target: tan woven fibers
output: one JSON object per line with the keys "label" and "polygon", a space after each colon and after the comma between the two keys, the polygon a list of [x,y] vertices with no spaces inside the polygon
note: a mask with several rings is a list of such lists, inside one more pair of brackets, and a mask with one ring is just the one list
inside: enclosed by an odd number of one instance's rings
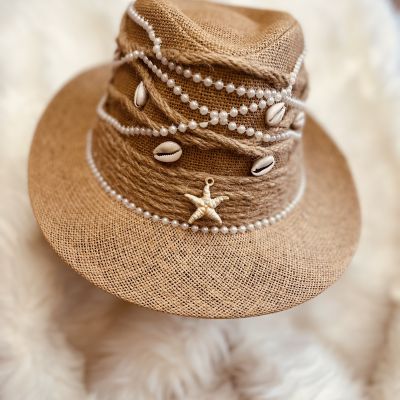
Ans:
{"label": "tan woven fibers", "polygon": [[[34,213],[46,238],[58,254],[79,273],[103,289],[123,299],[150,308],[180,315],[211,318],[236,318],[271,313],[292,307],[315,296],[329,286],[342,274],[354,251],[359,234],[360,220],[358,202],[352,179],[345,159],[319,126],[309,116],[302,141],[290,139],[281,142],[261,143],[217,125],[174,135],[173,140],[181,144],[184,153],[179,161],[168,165],[157,162],[152,155],[153,149],[167,138],[122,135],[95,116],[95,110],[101,96],[107,94],[106,110],[123,124],[158,128],[192,120],[202,121],[200,114],[187,108],[139,59],[115,68],[93,69],[71,81],[51,102],[37,128],[30,155],[29,188]],[[304,47],[301,29],[293,18],[284,13],[230,7],[199,1],[171,0],[137,0],[136,8],[152,25],[157,35],[162,38],[162,51],[175,62],[180,62],[205,76],[248,87],[279,89],[287,86],[289,75]],[[307,178],[306,191],[301,201],[288,216],[274,225],[242,234],[232,235],[195,233],[145,219],[109,197],[94,178],[85,158],[86,134],[93,128],[93,155],[100,172],[118,193],[153,213],[186,222],[195,209],[183,194],[201,195],[206,176],[213,177],[212,197],[227,195],[231,198],[219,204],[218,211],[225,225],[241,225],[279,212],[295,197],[303,172]],[[168,71],[188,95],[211,110],[227,110],[253,100],[209,88]],[[136,49],[143,50],[155,64],[160,65],[152,53],[152,45],[145,31],[124,14],[117,43],[119,56]],[[289,128],[298,112],[289,107],[280,126],[267,130],[265,123],[265,110],[236,117],[235,122],[273,135]],[[271,154],[275,157],[276,165],[264,178],[250,175],[251,164],[260,157]],[[133,105],[134,92],[140,81],[144,82],[150,98],[141,110]],[[293,91],[296,97],[305,98],[308,88],[306,70],[302,68]],[[209,219],[200,219],[198,225],[211,226]]]}
{"label": "tan woven fibers", "polygon": [[[102,129],[96,131],[94,154],[97,166],[108,183],[119,193],[141,207],[156,214],[181,221],[187,221],[194,210],[190,202],[184,196],[185,192],[201,196],[205,179],[210,176],[216,178],[212,191],[213,197],[226,194],[230,198],[218,207],[218,212],[226,226],[234,225],[238,226],[274,215],[279,212],[294,199],[299,190],[302,178],[302,154],[299,149],[300,143],[296,140],[287,141],[286,146],[281,145],[281,154],[274,152],[278,164],[269,174],[266,180],[265,176],[255,177],[249,174],[252,160],[246,161],[244,156],[239,157],[234,154],[229,157],[224,152],[202,151],[197,148],[183,146],[183,156],[178,162],[171,164],[163,164],[153,159],[153,149],[166,138],[135,137],[127,139],[103,122]],[[243,176],[220,176],[219,169],[228,169],[229,173],[233,169]],[[214,226],[215,222],[206,219],[195,222],[200,226]],[[179,143],[179,135],[173,140]]]}
{"label": "tan woven fibers", "polygon": [[124,299],[146,307],[181,315],[214,318],[228,318],[258,315],[283,310],[312,298],[332,284],[342,274],[354,251],[358,239],[360,223],[359,207],[353,183],[346,161],[333,143],[310,117],[305,130],[304,147],[307,186],[304,198],[291,215],[272,227],[241,235],[203,235],[168,227],[144,219],[108,197],[93,177],[85,159],[86,133],[93,123],[96,105],[104,91],[109,75],[109,69],[96,69],[81,75],[66,86],[50,104],[38,126],[31,150],[29,170],[30,195],[35,215],[46,238],[59,255],[77,271],[99,287]]}

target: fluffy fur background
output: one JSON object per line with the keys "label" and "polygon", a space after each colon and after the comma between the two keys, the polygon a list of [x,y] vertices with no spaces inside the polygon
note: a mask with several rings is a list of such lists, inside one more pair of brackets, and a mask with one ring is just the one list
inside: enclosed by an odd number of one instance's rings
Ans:
{"label": "fluffy fur background", "polygon": [[358,186],[362,204],[364,223],[360,246],[351,267],[340,282],[313,301],[281,314],[245,320],[223,321],[195,320],[164,315],[126,304],[95,288],[64,266],[47,246],[37,227],[30,209],[26,185],[27,154],[35,124],[47,102],[63,82],[83,68],[111,59],[120,16],[126,6],[126,1],[75,0],[29,1],[0,2],[0,141],[0,173],[1,191],[0,216],[0,400],[77,400],[81,399],[118,400],[180,399],[193,400],[357,400],[362,399],[395,400],[400,398],[400,275],[399,268],[400,51],[399,20],[389,0],[283,1],[251,1],[255,5],[289,9],[303,23],[309,50],[307,63],[312,79],[310,107],[323,122],[349,158]]}

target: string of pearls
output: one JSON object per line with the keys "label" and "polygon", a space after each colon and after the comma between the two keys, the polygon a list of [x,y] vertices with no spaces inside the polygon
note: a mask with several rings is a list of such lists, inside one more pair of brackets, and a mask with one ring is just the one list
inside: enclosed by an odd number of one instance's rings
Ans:
{"label": "string of pearls", "polygon": [[86,158],[89,168],[103,190],[114,199],[123,204],[126,208],[147,219],[184,230],[190,230],[193,232],[200,232],[205,234],[209,233],[214,234],[220,233],[225,234],[234,234],[250,232],[272,225],[283,219],[292,211],[302,198],[305,190],[305,178],[303,177],[299,190],[294,199],[281,211],[272,216],[254,222],[239,226],[223,226],[201,227],[176,220],[171,220],[166,217],[163,217],[146,210],[129,201],[129,200],[116,192],[106,181],[98,169],[95,163],[92,152],[92,138],[93,134],[90,129],[87,136]]}
{"label": "string of pearls", "polygon": [[[162,64],[167,66],[171,71],[175,71],[178,75],[182,75],[184,78],[191,79],[196,83],[202,83],[206,87],[213,87],[217,90],[221,90],[225,89],[227,93],[235,93],[240,97],[246,95],[249,99],[256,98],[260,99],[265,98],[268,105],[272,105],[276,102],[279,102],[291,96],[293,87],[296,82],[304,60],[306,51],[304,50],[297,60],[292,72],[290,74],[288,87],[279,91],[273,89],[251,88],[247,88],[241,84],[238,88],[232,83],[225,84],[220,78],[216,80],[211,77],[204,77],[198,72],[193,73],[190,68],[185,68],[181,65],[169,60],[163,55],[161,49],[162,41],[161,37],[157,37],[152,25],[137,12],[134,7],[134,2],[128,8],[127,12],[132,21],[144,29],[147,33],[149,38],[153,44],[152,50],[156,57]],[[127,54],[115,62],[119,65],[130,61],[135,58],[138,58],[137,54],[141,53],[136,50]]]}
{"label": "string of pearls", "polygon": [[[241,134],[245,134],[250,137],[253,136],[257,139],[266,142],[271,142],[271,135],[265,134],[261,131],[257,131],[253,128],[238,124],[234,121],[229,121],[229,117],[236,118],[239,114],[244,116],[250,112],[254,113],[267,107],[273,105],[276,100],[282,100],[282,96],[278,93],[276,97],[266,100],[262,99],[257,102],[253,102],[248,106],[244,104],[237,108],[233,106],[229,112],[225,110],[217,111],[210,111],[206,105],[199,105],[198,101],[190,98],[188,94],[183,92],[181,86],[176,85],[174,79],[170,78],[167,73],[164,73],[162,69],[157,67],[142,51],[134,51],[131,56],[131,60],[141,58],[151,71],[172,90],[173,94],[180,97],[181,102],[188,105],[191,110],[197,110],[203,116],[209,115],[210,120],[200,123],[194,121],[190,122],[196,127],[199,125],[204,128],[209,124],[214,125],[218,124],[227,126],[230,131],[236,131]],[[290,103],[297,108],[304,109],[304,103],[298,100]],[[286,94],[283,100],[289,99]]]}
{"label": "string of pearls", "polygon": [[[100,118],[101,119],[110,125],[120,133],[127,136],[143,135],[148,136],[154,136],[156,137],[161,136],[174,135],[178,133],[185,133],[188,129],[191,130],[198,128],[207,128],[209,121],[204,121],[199,123],[193,120],[189,121],[189,124],[181,123],[177,125],[173,124],[167,128],[162,126],[159,130],[146,127],[123,125],[114,117],[105,110],[104,106],[106,98],[104,96],[100,101],[97,107],[97,113]],[[255,132],[253,128],[246,128],[241,124],[236,131],[243,134],[245,133],[249,136],[253,136],[257,139],[261,139],[265,142],[274,142],[288,139],[290,138],[301,139],[302,135],[301,131],[290,130],[274,135],[264,134],[260,131]],[[257,133],[261,132],[262,136]]]}

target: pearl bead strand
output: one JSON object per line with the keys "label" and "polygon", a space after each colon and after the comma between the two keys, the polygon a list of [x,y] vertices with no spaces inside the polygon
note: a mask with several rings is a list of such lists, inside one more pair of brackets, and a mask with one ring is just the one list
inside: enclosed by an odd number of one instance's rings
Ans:
{"label": "pearl bead strand", "polygon": [[[267,89],[255,88],[247,88],[242,85],[237,87],[232,83],[225,84],[220,78],[216,80],[211,77],[204,77],[198,72],[193,73],[190,68],[186,68],[167,59],[161,52],[162,39],[157,37],[153,28],[134,8],[134,2],[128,8],[127,12],[132,21],[136,23],[146,31],[150,40],[152,41],[154,46],[152,50],[156,57],[164,65],[168,66],[168,68],[187,79],[191,79],[196,83],[202,83],[207,87],[213,87],[219,91],[225,89],[227,93],[234,93],[240,97],[246,95],[249,99],[256,98],[260,99],[265,98],[268,102],[273,104],[281,101],[288,96],[290,96],[304,61],[306,50],[299,56],[295,64],[294,68],[289,77],[289,83],[288,87],[279,91]],[[122,64],[131,60],[132,51],[116,62],[118,64]]]}
{"label": "pearl bead strand", "polygon": [[169,218],[160,216],[143,209],[116,192],[106,181],[98,169],[95,163],[92,152],[92,138],[93,134],[91,130],[87,134],[86,157],[88,165],[93,175],[98,182],[105,193],[124,205],[126,208],[147,219],[177,228],[184,230],[190,229],[194,233],[198,232],[215,234],[219,233],[226,234],[235,234],[249,232],[273,225],[287,216],[297,205],[303,196],[305,189],[305,177],[303,177],[299,190],[294,199],[281,211],[272,216],[254,222],[239,226],[233,226],[229,227],[225,226],[220,227],[216,226],[208,227],[201,227],[176,220],[170,220]]}
{"label": "pearl bead strand", "polygon": [[[105,97],[103,97],[100,101],[97,107],[97,113],[101,120],[105,121],[120,133],[127,136],[143,135],[148,136],[156,136],[154,137],[163,136],[174,135],[178,133],[185,133],[188,129],[191,130],[198,128],[207,128],[209,121],[197,122],[192,120],[187,124],[182,122],[177,125],[172,124],[170,127],[161,127],[159,130],[155,129],[137,126],[127,126],[120,123],[116,118],[112,116],[104,109]],[[302,135],[301,131],[290,130],[274,135],[264,134],[260,131],[256,131],[252,128],[247,128],[241,125],[236,130],[240,133],[245,133],[249,136],[254,136],[257,140],[261,140],[265,142],[274,142],[291,138],[297,139],[301,139]],[[261,132],[261,134],[257,134],[257,132]]]}

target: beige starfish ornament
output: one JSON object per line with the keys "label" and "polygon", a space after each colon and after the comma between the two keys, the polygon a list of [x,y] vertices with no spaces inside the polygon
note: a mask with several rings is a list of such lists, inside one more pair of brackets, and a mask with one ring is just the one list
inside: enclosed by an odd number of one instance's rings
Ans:
{"label": "beige starfish ornament", "polygon": [[213,199],[212,200],[210,192],[210,188],[214,183],[214,178],[206,178],[205,182],[206,184],[203,190],[203,196],[200,198],[196,196],[189,194],[185,194],[185,197],[189,199],[197,208],[197,209],[191,216],[188,222],[190,224],[199,219],[205,216],[221,224],[222,224],[222,221],[215,209],[219,204],[225,200],[229,200],[229,196],[219,196]]}

